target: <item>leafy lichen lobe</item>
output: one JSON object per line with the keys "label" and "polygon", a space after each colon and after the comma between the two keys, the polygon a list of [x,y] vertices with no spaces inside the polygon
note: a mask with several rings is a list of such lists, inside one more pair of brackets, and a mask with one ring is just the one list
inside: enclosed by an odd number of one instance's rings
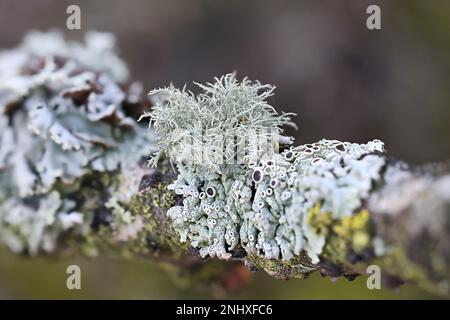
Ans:
{"label": "leafy lichen lobe", "polygon": [[[292,147],[292,138],[282,136],[283,125],[290,123],[288,115],[278,115],[265,100],[273,93],[273,87],[244,79],[241,83],[231,74],[199,87],[203,92],[196,96],[185,90],[166,88],[151,92],[159,95],[154,110],[145,116],[150,117],[152,126],[155,130],[158,149],[154,161],[163,153],[167,154],[179,170],[178,178],[168,187],[184,199],[182,204],[171,207],[167,213],[182,242],[188,241],[193,247],[199,248],[200,255],[229,259],[243,249],[247,256],[260,256],[267,260],[287,262],[305,252],[313,265],[318,263],[326,241],[326,235],[311,225],[311,213],[315,210],[329,214],[329,219],[342,221],[343,227],[349,221],[357,225],[359,216],[353,220],[352,216],[368,197],[374,182],[380,181],[380,172],[384,164],[384,147],[381,141],[375,140],[365,144],[358,144],[325,139],[316,143]],[[365,247],[368,234],[355,232],[352,236],[352,243],[356,249]],[[229,139],[218,139],[222,135]]]}

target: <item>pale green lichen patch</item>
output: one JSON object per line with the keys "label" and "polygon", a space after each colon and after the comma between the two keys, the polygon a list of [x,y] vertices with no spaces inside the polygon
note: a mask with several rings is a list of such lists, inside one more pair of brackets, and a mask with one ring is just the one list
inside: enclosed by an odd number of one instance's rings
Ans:
{"label": "pale green lichen patch", "polygon": [[147,247],[151,249],[156,256],[160,252],[170,252],[173,257],[176,258],[189,252],[189,244],[179,244],[179,236],[167,219],[165,212],[175,204],[175,198],[173,193],[167,189],[168,181],[162,181],[154,184],[133,198],[130,204],[130,210],[136,215],[141,216],[144,220],[144,234],[146,237]]}
{"label": "pale green lichen patch", "polygon": [[[309,214],[320,203],[320,211],[327,212],[333,221],[342,220],[343,227],[350,216],[362,206],[368,197],[374,182],[380,181],[380,172],[385,163],[383,143],[377,139],[364,145],[325,139],[313,144],[291,147],[285,145],[292,143],[292,139],[281,136],[283,124],[289,123],[285,116],[279,116],[265,100],[272,93],[273,87],[246,80],[238,82],[233,75],[227,75],[209,84],[199,87],[204,91],[197,96],[189,92],[172,88],[158,90],[152,93],[159,93],[155,108],[148,115],[155,130],[159,148],[156,158],[164,151],[177,166],[180,175],[169,187],[184,198],[182,205],[170,207],[167,213],[175,230],[179,233],[181,242],[187,242],[199,249],[200,255],[229,259],[244,250],[246,255],[262,257],[268,261],[290,261],[305,251],[313,264],[318,263],[326,241],[326,235],[311,226]],[[364,232],[356,232],[348,239],[357,251],[362,249],[368,240]],[[275,132],[275,135],[254,135],[257,130],[265,132]],[[230,135],[229,139],[219,139],[218,135]]]}
{"label": "pale green lichen patch", "polygon": [[383,256],[380,262],[386,271],[395,276],[409,282],[414,282],[427,289],[446,295],[450,294],[449,249],[449,239],[450,177],[448,173],[448,167],[436,165],[423,168],[412,168],[401,162],[396,162],[388,167],[384,175],[384,186],[369,199],[368,206],[375,224],[377,236],[380,238],[378,248],[379,256]]}
{"label": "pale green lichen patch", "polygon": [[357,211],[350,215],[339,218],[333,218],[331,212],[322,212],[320,204],[316,204],[308,213],[308,218],[306,222],[315,232],[324,238],[326,244],[321,255],[327,262],[341,267],[343,269],[347,268],[356,270],[355,263],[359,262],[358,255],[363,255],[365,250],[372,250],[373,244],[372,224],[368,210],[364,209]]}
{"label": "pale green lichen patch", "polygon": [[55,248],[58,236],[67,231],[87,234],[94,215],[90,211],[102,206],[106,202],[119,214],[113,198],[108,200],[109,184],[103,185],[107,190],[90,190],[95,194],[80,207],[75,193],[83,180],[98,179],[101,173],[115,173],[126,168],[131,163],[136,163],[146,152],[150,139],[131,117],[129,107],[135,105],[135,101],[130,101],[130,93],[119,83],[126,80],[128,72],[126,66],[118,57],[114,47],[114,38],[111,34],[87,33],[85,44],[66,42],[58,32],[43,33],[33,32],[26,36],[22,44],[17,48],[0,53],[0,242],[15,251],[35,254],[40,250],[51,251]]}
{"label": "pale green lichen patch", "polygon": [[263,270],[272,276],[278,279],[286,279],[297,278],[304,279],[308,277],[311,273],[317,270],[317,267],[311,263],[311,261],[307,255],[302,252],[300,255],[294,257],[288,261],[280,259],[267,259],[260,255],[256,255],[252,254],[248,255],[244,260],[246,264],[248,269],[256,271],[257,270]]}

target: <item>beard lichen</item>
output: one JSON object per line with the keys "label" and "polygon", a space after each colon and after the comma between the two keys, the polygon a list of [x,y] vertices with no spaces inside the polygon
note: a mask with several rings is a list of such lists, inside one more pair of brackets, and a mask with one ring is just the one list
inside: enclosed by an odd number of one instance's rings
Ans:
{"label": "beard lichen", "polygon": [[[61,234],[67,232],[88,233],[93,219],[92,211],[104,206],[110,185],[104,186],[105,190],[93,190],[93,196],[81,206],[78,200],[82,192],[77,193],[80,184],[91,178],[95,180],[103,173],[117,172],[138,161],[146,152],[150,139],[132,118],[138,94],[139,84],[135,83],[127,87],[124,82],[128,75],[127,67],[117,55],[114,44],[115,40],[112,34],[89,32],[84,44],[65,41],[59,32],[42,33],[32,32],[26,36],[21,45],[14,49],[0,51],[0,241],[14,251],[35,254],[41,250],[48,252],[54,249]],[[117,210],[117,201],[109,200],[109,205]]]}
{"label": "beard lichen", "polygon": [[[183,197],[183,203],[170,208],[167,213],[182,242],[188,242],[198,250],[202,257],[210,256],[226,259],[245,256],[263,258],[267,261],[293,261],[305,251],[312,264],[319,263],[327,236],[311,225],[311,210],[329,214],[330,219],[347,221],[363,204],[368,197],[374,183],[380,180],[380,173],[385,163],[383,155],[384,145],[379,139],[360,144],[324,139],[316,143],[290,147],[293,138],[282,136],[283,125],[290,124],[290,114],[279,115],[265,100],[273,94],[274,87],[245,79],[239,82],[232,73],[205,85],[199,85],[201,92],[197,96],[185,89],[181,90],[170,87],[152,91],[156,107],[142,117],[150,117],[150,124],[155,130],[158,150],[152,162],[156,163],[160,154],[165,153],[177,167],[179,175],[169,188]],[[365,240],[363,233],[355,235],[354,244],[359,248]]]}

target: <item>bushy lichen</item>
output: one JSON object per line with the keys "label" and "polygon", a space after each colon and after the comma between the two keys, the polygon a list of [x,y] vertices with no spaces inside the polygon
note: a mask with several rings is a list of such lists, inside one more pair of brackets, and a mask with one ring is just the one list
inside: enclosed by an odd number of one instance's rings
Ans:
{"label": "bushy lichen", "polygon": [[[128,73],[126,66],[115,53],[114,38],[111,34],[89,32],[86,36],[86,43],[66,42],[59,32],[40,33],[33,32],[26,36],[22,44],[15,49],[0,52],[0,240],[15,251],[26,251],[34,255],[39,249],[50,251],[54,248],[58,236],[66,229],[75,229],[85,233],[92,216],[80,213],[74,201],[68,195],[76,190],[77,183],[96,172],[110,172],[122,170],[130,163],[134,163],[145,154],[149,139],[131,117],[129,107],[134,106],[137,84],[132,85],[133,90],[128,90],[121,83],[126,80]],[[91,202],[99,202],[99,206],[108,199],[92,198]]]}
{"label": "bushy lichen", "polygon": [[[141,118],[149,117],[154,129],[156,145],[158,149],[151,161],[155,166],[162,153],[166,153],[168,157],[177,163],[194,164],[214,172],[220,171],[220,163],[225,162],[233,164],[236,156],[236,148],[239,154],[259,158],[258,150],[254,149],[258,139],[262,141],[268,141],[281,132],[283,124],[295,126],[290,120],[291,113],[278,114],[265,100],[273,95],[274,87],[269,85],[264,85],[257,81],[251,81],[246,78],[239,82],[233,74],[228,74],[205,85],[195,83],[203,91],[196,96],[185,88],[181,90],[171,87],[154,90],[150,92],[157,102],[151,113],[145,113]],[[289,137],[277,137],[286,144],[291,142]]]}
{"label": "bushy lichen", "polygon": [[182,205],[170,208],[167,213],[179,234],[182,242],[189,241],[193,247],[199,248],[201,256],[216,256],[222,259],[229,259],[243,248],[247,255],[288,261],[305,251],[313,263],[317,263],[326,239],[308,223],[308,212],[318,205],[323,212],[329,212],[332,219],[341,219],[352,215],[367,198],[374,182],[380,180],[380,172],[384,164],[383,143],[377,139],[364,145],[332,140],[322,140],[316,143],[293,147],[287,147],[293,140],[280,135],[283,125],[290,123],[286,115],[279,116],[265,100],[272,94],[273,87],[244,79],[241,83],[231,73],[204,86],[200,85],[203,92],[196,96],[189,92],[172,88],[156,90],[151,94],[158,94],[155,107],[149,116],[155,130],[159,148],[156,158],[164,151],[177,166],[179,173],[177,180],[168,187],[184,198]]}

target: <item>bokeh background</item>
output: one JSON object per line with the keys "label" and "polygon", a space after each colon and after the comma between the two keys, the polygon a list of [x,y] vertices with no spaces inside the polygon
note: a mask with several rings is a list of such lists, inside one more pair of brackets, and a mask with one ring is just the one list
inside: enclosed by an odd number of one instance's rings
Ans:
{"label": "bokeh background", "polygon": [[[121,55],[129,64],[133,78],[142,81],[148,90],[174,82],[178,87],[186,83],[210,81],[214,76],[233,71],[243,76],[273,84],[279,87],[271,102],[278,110],[296,112],[299,130],[292,133],[300,144],[327,138],[361,142],[377,138],[383,140],[391,155],[417,165],[450,158],[450,1],[434,0],[376,0],[280,1],[170,0],[166,1],[130,0],[63,1],[39,0],[32,1],[0,0],[0,48],[9,48],[18,44],[28,30],[60,29],[71,39],[81,39],[87,30],[109,31],[116,34]],[[22,258],[0,251],[0,298],[210,298],[212,293],[204,288],[180,288],[170,275],[148,261],[126,261],[103,257],[93,260],[75,257],[48,260]],[[364,277],[351,282],[341,279],[334,283],[317,275],[305,280],[283,281],[272,279],[263,273],[256,273],[249,286],[228,296],[232,298],[310,298],[341,298],[393,299],[438,298],[408,285],[397,291],[366,289]],[[67,291],[65,268],[74,262],[82,267],[82,291]],[[81,8],[82,30],[70,31],[65,28],[66,9],[69,4],[78,4]],[[382,14],[382,29],[373,31],[366,29],[366,7],[371,4],[380,5]]]}

